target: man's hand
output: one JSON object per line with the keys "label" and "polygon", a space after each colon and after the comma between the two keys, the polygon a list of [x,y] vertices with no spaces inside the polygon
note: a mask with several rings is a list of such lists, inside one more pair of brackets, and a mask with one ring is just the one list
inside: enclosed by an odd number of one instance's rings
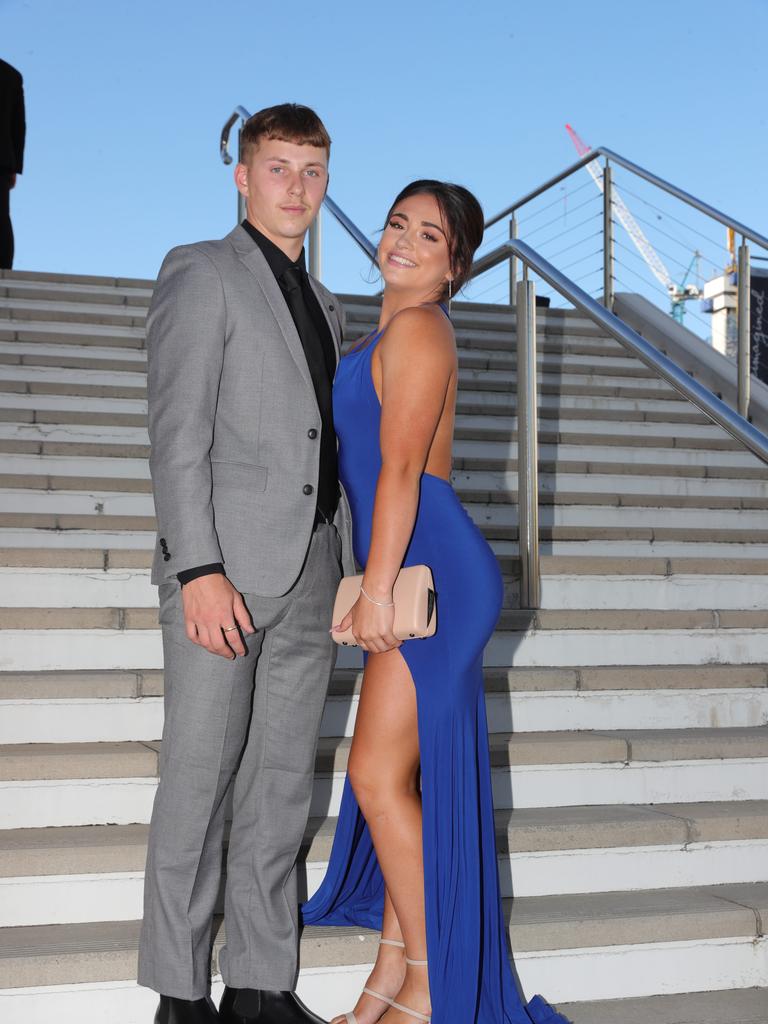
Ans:
{"label": "man's hand", "polygon": [[247,635],[256,632],[241,595],[224,575],[217,573],[196,578],[182,587],[182,600],[187,637],[193,642],[202,646],[211,653],[233,660],[237,655],[245,655],[246,651],[240,631]]}

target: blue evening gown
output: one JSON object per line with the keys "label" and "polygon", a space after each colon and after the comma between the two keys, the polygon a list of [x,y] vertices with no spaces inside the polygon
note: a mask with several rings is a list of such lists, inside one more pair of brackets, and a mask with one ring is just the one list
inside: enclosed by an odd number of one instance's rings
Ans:
{"label": "blue evening gown", "polygon": [[[433,1024],[569,1024],[539,995],[526,1003],[520,998],[512,974],[500,898],[482,664],[484,647],[492,634],[502,606],[502,577],[494,554],[446,480],[424,472],[416,521],[403,565],[426,564],[432,569],[437,597],[438,630],[433,638],[405,642],[400,649],[410,670],[416,688],[421,768],[426,929]],[[381,407],[371,378],[371,355],[383,332],[379,331],[341,360],[333,386],[333,414],[339,441],[339,473],[351,506],[356,560],[364,568],[370,544],[374,498],[381,462],[379,435]],[[368,829],[347,778],[328,869],[318,892],[301,907],[304,924],[362,926],[381,930],[385,886]]]}

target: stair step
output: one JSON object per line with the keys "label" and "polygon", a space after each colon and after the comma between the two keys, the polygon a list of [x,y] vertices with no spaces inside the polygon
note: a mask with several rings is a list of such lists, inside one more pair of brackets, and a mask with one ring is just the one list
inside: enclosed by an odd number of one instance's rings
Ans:
{"label": "stair step", "polygon": [[[640,890],[761,881],[768,847],[768,802],[749,801],[736,805],[729,803],[672,805],[666,808],[621,806],[501,810],[496,813],[497,851],[502,897],[515,897]],[[8,830],[0,833],[0,927],[130,920],[141,917],[148,825],[98,826]],[[300,899],[314,894],[327,870],[336,818],[310,820],[298,862]]]}
{"label": "stair step", "polygon": [[[567,730],[699,728],[720,727],[750,727],[768,724],[768,687],[652,689],[535,690],[491,688],[486,695],[488,726],[494,733],[509,730],[546,732]],[[0,700],[0,744],[23,744],[153,740],[162,736],[163,704],[161,696],[121,696],[69,697],[63,694],[51,698],[29,697]],[[321,737],[352,736],[359,698],[353,687],[340,691],[338,685],[326,702],[320,729]]]}
{"label": "stair step", "polygon": [[[657,847],[688,849],[694,844],[768,839],[768,801],[753,801],[644,805],[620,805],[501,809],[495,813],[499,851],[506,854],[539,853]],[[0,831],[0,878],[28,877],[142,871],[145,865],[148,824],[21,829]],[[314,818],[309,821],[302,849],[305,860],[325,862],[329,856],[337,818]],[[583,881],[600,885],[600,877]]]}
{"label": "stair step", "polygon": [[[619,371],[623,375],[652,380],[659,380],[656,373],[620,347],[614,347],[604,339],[585,340],[582,336],[568,337],[543,331],[538,339],[537,358],[539,365],[550,363],[554,371],[560,372],[565,366],[577,373],[582,368],[598,373]],[[111,362],[125,360],[132,364],[137,360],[146,364],[146,351],[112,345],[103,347],[64,340],[47,343],[6,339],[0,341],[3,362],[30,361],[30,365],[43,365],[36,360],[56,356],[62,360],[79,358],[83,367],[93,367],[98,360],[105,359]],[[456,334],[457,348],[461,365],[478,369],[515,369],[517,356],[514,337],[507,333],[495,331],[459,330]],[[58,321],[71,324],[71,332],[76,335],[76,303],[47,304],[45,309],[39,304],[4,306],[0,297],[0,320],[7,319],[10,309],[19,308],[18,320]],[[94,315],[83,317],[82,322],[123,326],[143,326],[147,309],[137,305],[93,304]],[[345,351],[356,344],[360,336],[356,335],[345,338]],[[40,317],[34,317],[33,309],[41,309]],[[55,365],[67,366],[63,361]]]}
{"label": "stair step", "polygon": [[[541,576],[640,577],[644,578],[708,575],[720,577],[733,575],[743,577],[768,575],[768,554],[753,554],[748,557],[687,557],[683,556],[665,557],[599,555],[586,553],[582,555],[541,555]],[[12,546],[0,547],[0,568],[100,569],[106,572],[125,569],[146,570],[151,567],[153,547],[136,550],[123,548],[75,547],[46,547],[41,544],[31,547]],[[498,560],[505,577],[516,579],[520,571],[519,557],[511,555],[499,555]]]}
{"label": "stair step", "polygon": [[[497,629],[516,631],[545,630],[625,630],[639,631],[717,629],[768,629],[768,609],[612,609],[556,609],[544,608],[534,611],[506,608],[501,614]],[[69,630],[157,630],[158,626],[156,607],[13,607],[0,607],[0,630]]]}
{"label": "stair step", "polygon": [[[542,897],[523,897],[503,903],[523,985],[529,991],[546,990],[546,986],[533,984],[535,962],[547,960],[552,982],[547,993],[552,999],[576,998],[586,987],[583,981],[578,985],[555,970],[569,953],[583,971],[589,960],[593,971],[620,953],[625,960],[635,951],[635,968],[650,944],[669,957],[670,944],[686,944],[685,966],[679,962],[666,972],[668,990],[673,988],[675,974],[680,988],[710,965],[715,951],[721,959],[738,957],[746,969],[743,984],[760,984],[765,968],[749,949],[766,945],[756,923],[768,907],[768,886],[757,883],[700,887],[632,893],[605,893]],[[36,926],[0,930],[0,990],[130,979],[135,978],[139,925],[138,921]],[[359,928],[309,928],[302,933],[300,956],[303,970],[334,967],[338,964],[368,966],[375,960],[376,934]],[[616,993],[609,974],[601,986],[590,976],[591,989],[598,997]],[[628,989],[635,995],[639,989],[652,992],[655,979],[639,976]],[[223,943],[223,925],[219,926],[214,941],[214,959]],[[723,969],[699,981],[716,985]]]}
{"label": "stair step", "polygon": [[[580,451],[582,458],[599,445],[601,457],[615,459],[626,452],[635,462],[647,459],[657,462],[695,463],[700,459],[710,459],[712,465],[750,464],[745,453],[739,452],[736,460],[736,442],[711,435],[697,436],[648,435],[651,425],[645,424],[641,433],[630,435],[618,433],[614,436],[580,432],[567,429],[568,424],[560,424],[560,431],[554,431],[545,427],[539,433],[540,449],[560,447]],[[127,458],[148,458],[150,449],[146,427],[114,426],[108,429],[92,424],[29,423],[0,421],[0,452],[33,455],[120,459]],[[492,442],[503,443],[508,449],[509,457],[515,457],[517,449],[517,432],[485,425],[473,426],[459,425],[455,432],[458,452],[468,442],[485,442],[492,451]],[[463,422],[471,422],[472,418],[462,417]]]}
{"label": "stair step", "polygon": [[[658,612],[668,609],[676,612],[710,610],[716,605],[720,611],[758,611],[768,606],[768,565],[765,560],[733,559],[722,575],[717,572],[718,560],[690,560],[695,571],[685,572],[684,561],[603,558],[594,562],[591,574],[582,564],[570,570],[569,565],[589,559],[552,560],[563,564],[559,571],[551,564],[543,565],[541,607],[548,612],[592,610]],[[4,608],[156,608],[158,593],[150,581],[150,551],[125,553],[83,549],[79,551],[53,548],[32,549],[26,558],[24,549],[0,549],[0,591],[5,590]],[[517,559],[505,557],[500,560],[504,576],[504,609],[515,610],[520,606],[519,566]],[[750,571],[739,573],[738,562]]]}
{"label": "stair step", "polygon": [[[727,541],[706,536],[691,539],[681,536],[673,539],[655,538],[652,528],[639,538],[551,539],[541,544],[543,556],[578,558],[585,556],[596,556],[614,559],[640,558],[653,560],[676,559],[694,560],[721,559],[727,561],[745,561],[768,558],[768,544],[752,538],[743,530]],[[36,546],[43,551],[76,547],[80,549],[113,549],[117,558],[138,559],[125,565],[145,566],[147,553],[153,551],[156,535],[150,530],[114,529],[114,521],[111,517],[106,525],[102,519],[90,529],[60,530],[53,528],[37,529],[34,525],[23,527],[7,527],[0,524],[0,547],[13,548]],[[515,539],[491,539],[490,544],[499,559],[518,559],[518,545]]]}
{"label": "stair step", "polygon": [[[491,734],[492,783],[496,808],[621,804],[768,799],[768,726],[744,728],[633,730]],[[66,825],[147,823],[156,786],[159,741],[136,742],[14,745],[0,747],[0,828],[11,829]],[[349,738],[321,738],[318,748],[311,814],[337,815],[350,743]]]}
{"label": "stair step", "polygon": [[[625,475],[626,474],[714,478],[768,479],[768,467],[749,452],[709,452],[705,450],[664,447],[604,445],[595,437],[583,444],[564,442],[549,443],[539,439],[539,473]],[[148,436],[131,430],[125,432],[127,441],[138,440],[146,447],[141,457],[117,456],[85,456],[66,449],[59,455],[7,454],[3,460],[4,475],[41,475],[105,478],[115,477],[149,480]],[[516,472],[518,467],[517,444],[510,440],[494,441],[487,438],[456,439],[453,448],[453,470],[483,470],[503,473]],[[54,432],[37,428],[43,436]]]}
{"label": "stair step", "polygon": [[[768,632],[765,627],[766,611],[687,611],[674,614],[663,611],[645,616],[632,609],[611,614],[599,609],[584,613],[554,610],[535,619],[510,612],[504,613],[485,651],[485,664],[490,667],[651,664],[762,663],[768,661]],[[139,609],[117,617],[108,609],[96,609],[92,615],[88,609],[55,609],[47,611],[13,609],[2,614],[7,626],[3,633],[4,669],[11,671],[47,671],[58,669],[158,668],[162,662],[161,636],[152,609]],[[341,647],[338,666],[351,669],[360,663],[358,648]],[[21,628],[10,628],[11,621]]]}
{"label": "stair step", "polygon": [[721,991],[707,991],[668,995],[658,995],[636,998],[561,1004],[557,1009],[575,1024],[681,1024],[764,1024],[768,1019],[768,988],[746,988]]}
{"label": "stair step", "polygon": [[[133,398],[100,397],[40,393],[30,394],[8,392],[3,395],[0,419],[11,422],[76,423],[103,425],[146,425],[146,400]],[[659,423],[670,429],[677,425],[706,425],[710,422],[704,414],[693,411],[688,403],[672,401],[648,401],[626,400],[610,397],[592,399],[588,396],[563,395],[559,400],[550,395],[543,395],[539,402],[539,418],[544,427],[547,420]],[[457,414],[508,417],[516,414],[515,396],[497,392],[480,392],[476,391],[460,393],[457,403]]]}
{"label": "stair step", "polygon": [[[642,665],[512,668],[484,668],[484,682],[486,693],[565,692],[638,691],[647,690],[768,689],[768,664],[704,664],[699,665]],[[62,670],[46,672],[0,672],[0,699],[9,700],[154,697],[163,695],[163,670],[149,668],[129,670]],[[361,670],[336,668],[328,691],[331,696],[359,693],[362,679]]]}

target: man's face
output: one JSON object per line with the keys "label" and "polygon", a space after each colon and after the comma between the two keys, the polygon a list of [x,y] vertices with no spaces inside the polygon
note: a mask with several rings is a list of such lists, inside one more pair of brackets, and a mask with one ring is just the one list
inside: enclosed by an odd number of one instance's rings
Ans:
{"label": "man's face", "polygon": [[248,164],[238,164],[235,171],[235,179],[238,189],[246,198],[247,215],[250,222],[279,246],[284,247],[286,242],[300,243],[321,205],[328,185],[328,156],[325,149],[286,141],[262,138],[260,144],[252,149]]}

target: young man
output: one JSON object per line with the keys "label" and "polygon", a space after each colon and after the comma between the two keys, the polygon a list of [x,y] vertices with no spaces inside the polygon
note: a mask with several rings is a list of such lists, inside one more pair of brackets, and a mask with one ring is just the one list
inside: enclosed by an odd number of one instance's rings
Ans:
{"label": "young man", "polygon": [[[150,829],[138,981],[162,994],[155,1024],[248,1024],[308,1024],[319,1020],[296,999],[298,909],[294,866],[308,817],[320,720],[335,655],[328,631],[334,596],[342,571],[353,572],[349,510],[338,481],[330,392],[343,334],[339,301],[305,272],[303,239],[327,192],[330,137],[316,114],[304,106],[284,104],[258,112],[244,125],[234,181],[246,200],[247,219],[222,240],[183,246],[170,251],[161,268],[148,319],[150,465],[159,530],[151,580],[158,585],[164,649],[165,713],[160,778]],[[225,898],[226,943],[218,959],[227,989],[218,1015],[208,995],[212,921],[220,883],[227,791],[233,794]]]}

